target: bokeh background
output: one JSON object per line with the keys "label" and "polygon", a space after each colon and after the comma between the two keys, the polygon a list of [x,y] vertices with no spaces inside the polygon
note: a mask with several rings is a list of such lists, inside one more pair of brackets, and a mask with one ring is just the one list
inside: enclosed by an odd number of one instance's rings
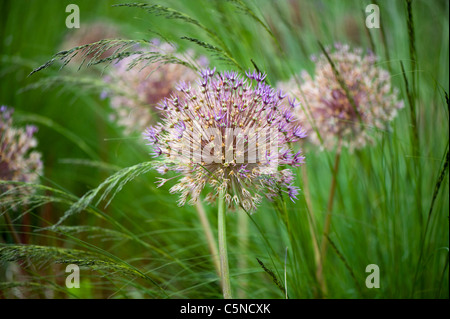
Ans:
{"label": "bokeh background", "polygon": [[[102,201],[65,220],[57,229],[42,229],[56,223],[79,198],[121,169],[151,160],[149,149],[139,134],[125,135],[122,128],[109,119],[109,100],[101,98],[98,86],[82,83],[86,79],[102,81],[104,64],[87,68],[74,60],[61,70],[58,63],[31,76],[30,72],[52,58],[76,30],[66,28],[66,6],[73,2],[80,7],[81,29],[88,31],[91,23],[100,22],[112,25],[122,39],[144,39],[163,38],[176,44],[180,52],[190,48],[199,55],[205,55],[218,70],[239,69],[223,60],[220,55],[181,37],[191,37],[217,47],[226,46],[237,64],[245,71],[257,67],[265,72],[272,85],[304,70],[312,72],[314,65],[310,57],[321,53],[319,44],[332,45],[338,42],[373,50],[380,58],[380,65],[391,72],[392,84],[400,90],[405,107],[376,144],[354,152],[343,151],[338,176],[328,256],[324,269],[328,298],[448,298],[449,226],[448,164],[449,2],[414,0],[409,20],[407,1],[305,1],[301,0],[221,1],[216,0],[178,1],[153,1],[199,21],[204,29],[187,21],[147,12],[141,8],[113,7],[118,1],[59,1],[15,0],[0,2],[0,104],[15,107],[14,121],[17,125],[34,124],[40,128],[36,135],[44,166],[40,202],[11,212],[15,228],[21,236],[21,247],[17,248],[8,228],[0,220],[0,297],[12,298],[221,298],[220,285],[196,209],[190,206],[177,207],[177,196],[169,194],[170,184],[157,189],[155,182],[158,173],[152,171],[136,178],[121,189],[108,206]],[[287,208],[285,215],[271,202],[265,200],[244,229],[238,212],[228,212],[227,221],[232,286],[236,296],[243,298],[286,298],[305,298],[321,297],[317,280],[314,247],[321,238],[332,177],[334,153],[306,143],[302,145],[307,163],[296,171],[298,184],[302,191],[296,204],[285,197],[282,202]],[[65,266],[71,262],[81,266],[81,288],[71,290],[65,286]],[[380,5],[381,29],[366,29],[364,8],[371,3]],[[365,283],[369,263],[380,267],[380,289],[368,289]],[[204,206],[215,237],[217,224],[216,206]],[[52,78],[62,76],[66,81],[51,82]],[[415,130],[420,138],[413,139]]]}

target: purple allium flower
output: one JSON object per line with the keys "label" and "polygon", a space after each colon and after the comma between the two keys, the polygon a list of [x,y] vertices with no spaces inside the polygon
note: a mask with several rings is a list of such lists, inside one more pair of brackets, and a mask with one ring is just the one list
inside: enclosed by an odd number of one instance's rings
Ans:
{"label": "purple allium flower", "polygon": [[403,107],[403,102],[398,99],[398,89],[391,86],[390,74],[376,64],[377,58],[370,52],[364,55],[361,49],[351,50],[348,45],[336,44],[333,50],[326,50],[335,65],[342,79],[345,83],[354,102],[353,104],[338,81],[329,62],[324,54],[317,57],[314,78],[305,72],[302,73],[302,83],[300,89],[295,78],[286,83],[282,83],[278,86],[300,98],[305,110],[309,112],[309,118],[301,111],[297,113],[299,121],[305,125],[312,142],[325,148],[332,149],[341,141],[341,145],[352,150],[364,147],[367,143],[372,143],[378,132],[385,130],[397,114],[397,110]]}
{"label": "purple allium flower", "polygon": [[[29,125],[24,128],[13,127],[13,123],[12,119],[13,109],[4,106],[0,106],[0,180],[7,181],[16,181],[21,182],[36,183],[42,173],[42,169],[41,154],[31,150],[37,145],[37,141],[33,136],[37,129],[35,126]],[[6,185],[0,185],[0,194],[3,194],[9,190],[11,196],[28,195],[32,192],[32,188],[26,187],[15,188],[13,185]]]}
{"label": "purple allium flower", "polygon": [[[69,29],[65,38],[61,46],[61,50],[69,50],[75,47],[83,45],[97,42],[101,40],[118,38],[121,34],[115,25],[106,22],[100,21],[96,21],[91,23],[82,23],[80,28],[76,29]],[[74,62],[81,63],[84,58],[91,59],[89,58],[103,59],[108,57],[114,54],[114,47],[101,53],[97,56],[93,53],[89,54],[85,57],[82,55],[86,52],[80,52],[72,59]]]}
{"label": "purple allium flower", "polygon": [[[288,167],[301,165],[305,160],[300,152],[294,154],[289,146],[289,142],[294,142],[305,136],[304,132],[289,114],[293,107],[284,101],[285,95],[264,83],[265,74],[248,72],[245,78],[235,72],[216,73],[214,69],[203,69],[196,83],[184,83],[177,86],[177,91],[160,103],[159,107],[162,111],[160,123],[147,129],[144,136],[153,147],[153,152],[160,155],[158,170],[178,172],[178,183],[170,189],[170,193],[180,193],[179,205],[184,205],[188,199],[190,204],[195,203],[207,183],[213,189],[205,198],[213,202],[221,191],[225,193],[225,200],[230,208],[238,205],[249,211],[256,209],[264,193],[270,200],[279,195],[281,190],[287,193],[293,201],[299,191],[291,185],[295,176]],[[167,181],[163,179],[158,182],[159,187]]]}
{"label": "purple allium flower", "polygon": [[[110,89],[110,92],[102,92],[102,98],[106,96],[110,98],[110,104],[113,110],[112,119],[116,121],[119,125],[123,127],[126,134],[139,131],[141,132],[150,125],[156,122],[153,115],[160,110],[156,109],[156,104],[173,92],[177,83],[187,82],[188,83],[194,81],[197,77],[196,72],[185,65],[174,63],[155,62],[147,65],[145,60],[137,63],[132,69],[128,68],[136,57],[130,56],[112,65],[104,79],[109,86],[116,89]],[[208,64],[205,57],[194,60],[194,55],[193,51],[188,51],[182,54],[175,51],[175,48],[166,43],[153,40],[151,48],[139,48],[140,51],[146,51],[168,55],[172,55],[180,60],[185,61],[204,67]]]}

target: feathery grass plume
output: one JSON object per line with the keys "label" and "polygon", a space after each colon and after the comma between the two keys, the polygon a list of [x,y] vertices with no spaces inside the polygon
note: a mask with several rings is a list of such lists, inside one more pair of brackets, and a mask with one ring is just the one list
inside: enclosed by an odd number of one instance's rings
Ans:
{"label": "feathery grass plume", "polygon": [[154,63],[149,63],[145,59],[137,62],[135,62],[132,56],[123,59],[114,64],[105,77],[104,81],[117,89],[102,91],[102,98],[109,97],[111,106],[114,111],[111,115],[111,120],[116,121],[121,126],[123,126],[126,134],[138,131],[141,132],[150,125],[156,122],[152,116],[156,110],[154,106],[164,98],[169,96],[173,92],[178,81],[194,81],[197,76],[195,71],[187,66],[189,65],[198,65],[202,67],[206,67],[209,61],[203,56],[195,60],[193,51],[189,50],[183,54],[177,53],[175,47],[167,43],[156,40],[152,40],[149,52],[157,53],[166,56],[173,55],[175,59],[182,61],[187,60],[188,65],[178,63],[167,63],[167,61],[154,61]]}
{"label": "feathery grass plume", "polygon": [[[43,165],[41,159],[41,154],[33,149],[37,146],[37,141],[33,136],[38,128],[32,125],[28,125],[24,128],[18,128],[13,126],[13,118],[12,120],[13,109],[2,105],[0,108],[0,180],[17,182],[34,183],[38,182],[39,177],[42,173]],[[1,183],[0,186],[0,193],[6,194],[10,197],[28,196],[33,192],[34,188],[28,187],[16,187],[12,184]],[[5,196],[2,196],[2,203],[5,199]]]}
{"label": "feathery grass plume", "polygon": [[[71,29],[66,35],[61,46],[61,50],[68,50],[80,46],[97,42],[106,39],[114,39],[119,37],[120,33],[117,28],[117,27],[112,24],[106,22],[100,21],[96,21],[89,23],[83,23],[80,28],[76,29]],[[103,59],[108,57],[112,55],[115,49],[111,48],[100,54],[97,58]],[[74,57],[74,62],[80,62],[84,58],[78,55]],[[94,52],[88,55],[87,58],[92,58],[95,54]]]}
{"label": "feathery grass plume", "polygon": [[[394,119],[397,114],[397,110],[403,108],[404,104],[398,97],[399,92],[397,88],[392,87],[389,72],[377,66],[377,58],[371,51],[364,55],[362,49],[352,49],[347,45],[335,44],[334,50],[326,49],[328,57],[323,53],[317,58],[313,57],[313,61],[316,62],[314,77],[302,71],[302,83],[299,88],[295,78],[285,83],[280,83],[279,87],[299,97],[310,112],[310,117],[306,118],[304,113],[298,113],[299,119],[311,133],[309,137],[312,142],[322,146],[327,149],[334,149],[340,140],[342,147],[347,147],[351,150],[362,148],[369,143],[373,143],[377,131],[386,129],[387,124]],[[338,75],[344,83],[339,82]]]}
{"label": "feathery grass plume", "polygon": [[206,196],[207,200],[215,201],[222,192],[229,208],[240,206],[247,211],[253,211],[261,201],[263,192],[270,200],[285,191],[293,201],[298,193],[298,188],[293,185],[294,173],[286,166],[300,166],[304,161],[301,151],[294,153],[289,147],[289,143],[305,137],[306,133],[294,120],[294,111],[298,106],[293,99],[284,104],[285,95],[280,90],[276,90],[264,83],[266,75],[256,72],[246,72],[246,78],[235,72],[216,73],[214,69],[204,69],[195,83],[180,83],[177,88],[177,92],[159,103],[163,118],[158,124],[147,129],[144,135],[153,149],[153,155],[160,158],[158,172],[162,174],[173,171],[179,174],[169,179],[159,178],[158,187],[170,180],[180,177],[177,184],[170,189],[170,193],[180,193],[179,206],[184,205],[188,199],[190,204],[195,203],[207,183],[215,189]]}

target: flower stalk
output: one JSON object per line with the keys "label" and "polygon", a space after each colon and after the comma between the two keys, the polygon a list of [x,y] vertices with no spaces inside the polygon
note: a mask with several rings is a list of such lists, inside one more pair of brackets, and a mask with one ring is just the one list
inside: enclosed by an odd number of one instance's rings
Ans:
{"label": "flower stalk", "polygon": [[322,294],[326,295],[327,291],[326,284],[323,277],[323,267],[325,262],[328,245],[328,237],[331,225],[332,212],[337,182],[337,176],[339,167],[341,151],[340,142],[335,156],[335,160],[333,170],[333,175],[330,189],[328,202],[327,207],[327,212],[324,227],[321,244],[319,263],[317,269],[317,277],[319,284],[321,288]]}
{"label": "flower stalk", "polygon": [[208,243],[208,247],[211,254],[211,257],[217,274],[220,278],[220,263],[219,254],[216,241],[212,232],[211,226],[208,219],[204,208],[200,201],[197,201],[196,206],[196,210],[198,214],[206,239]]}
{"label": "flower stalk", "polygon": [[4,211],[3,214],[6,224],[7,227],[15,243],[20,245],[21,243],[20,237],[14,228],[13,223],[7,211]]}
{"label": "flower stalk", "polygon": [[224,299],[232,299],[231,290],[229,269],[226,236],[226,226],[225,203],[224,193],[222,190],[219,195],[218,212],[218,238],[219,248],[221,277],[223,293]]}

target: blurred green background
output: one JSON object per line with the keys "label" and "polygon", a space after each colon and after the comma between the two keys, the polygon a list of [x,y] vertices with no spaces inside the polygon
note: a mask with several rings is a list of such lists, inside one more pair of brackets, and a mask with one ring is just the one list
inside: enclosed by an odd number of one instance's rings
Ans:
{"label": "blurred green background", "polygon": [[[43,154],[44,174],[40,183],[74,197],[63,201],[50,200],[30,210],[27,229],[22,217],[14,220],[29,245],[57,247],[58,251],[24,251],[34,266],[12,271],[12,262],[3,262],[0,278],[3,298],[150,298],[221,298],[221,289],[195,207],[176,207],[177,196],[168,194],[169,185],[156,189],[156,172],[147,173],[126,185],[106,208],[104,202],[64,221],[65,228],[41,231],[33,230],[56,223],[73,202],[120,169],[150,160],[149,150],[139,135],[125,136],[120,127],[108,120],[108,100],[101,100],[98,91],[70,83],[30,89],[30,85],[47,78],[64,75],[74,79],[87,77],[101,79],[102,67],[80,68],[74,61],[60,71],[57,64],[29,77],[29,73],[61,50],[65,38],[76,31],[65,26],[67,4],[75,3],[80,7],[81,29],[91,22],[102,21],[116,25],[124,39],[151,39],[162,35],[183,50],[190,48],[207,56],[219,70],[258,68],[266,72],[272,85],[304,70],[313,71],[310,55],[321,53],[318,42],[327,45],[339,42],[374,51],[380,58],[380,66],[391,70],[393,86],[400,88],[405,107],[376,144],[353,153],[344,151],[339,172],[327,263],[324,272],[330,298],[448,298],[449,225],[448,166],[448,99],[445,95],[449,88],[449,1],[411,1],[413,22],[408,23],[407,1],[376,1],[380,8],[381,30],[365,28],[366,6],[375,1],[305,1],[299,0],[263,1],[151,1],[172,8],[197,20],[204,28],[179,20],[155,15],[138,8],[112,7],[121,1],[59,1],[15,0],[0,2],[0,104],[16,108],[15,124],[35,123],[38,127],[38,150]],[[315,275],[314,242],[320,240],[332,175],[333,152],[322,151],[305,143],[306,165],[297,171],[297,184],[303,189],[300,198],[295,204],[284,198],[288,214],[282,217],[276,206],[266,200],[249,223],[248,233],[239,231],[238,213],[231,212],[227,215],[232,286],[237,296],[247,298],[284,298],[286,293],[273,282],[276,276],[291,298],[318,298],[318,283]],[[82,267],[80,290],[65,288],[65,263],[78,262]],[[198,39],[229,52],[237,65],[227,64],[220,56],[181,38],[185,36]],[[365,285],[367,264],[377,264],[381,270],[380,289],[368,289]],[[91,261],[84,255],[64,256],[63,249],[94,253],[109,260],[103,264]],[[217,224],[216,207],[204,206],[215,234]],[[14,243],[8,230],[1,225],[1,248]],[[49,198],[60,198],[54,190],[39,190]],[[410,93],[409,100],[400,62],[404,64]],[[419,136],[418,143],[411,139],[416,129]],[[412,123],[412,111],[418,120]],[[438,185],[439,176],[445,177]]]}

